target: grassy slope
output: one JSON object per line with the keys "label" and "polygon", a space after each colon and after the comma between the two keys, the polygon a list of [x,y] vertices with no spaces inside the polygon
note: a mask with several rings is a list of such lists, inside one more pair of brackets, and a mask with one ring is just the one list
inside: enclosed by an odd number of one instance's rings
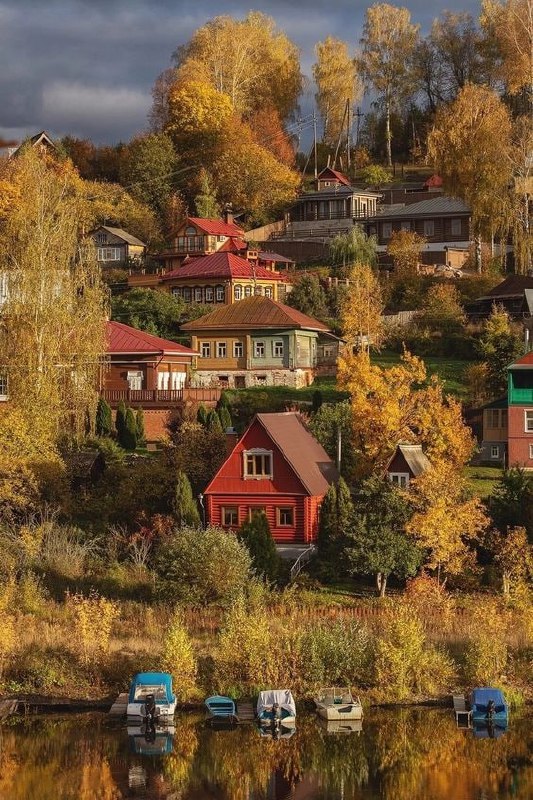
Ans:
{"label": "grassy slope", "polygon": [[[472,362],[464,360],[448,358],[427,356],[423,359],[427,369],[428,375],[436,374],[444,381],[445,387],[445,391],[458,397],[463,398],[467,391],[463,376],[464,371]],[[389,367],[399,363],[401,358],[400,354],[387,351],[372,355],[372,361],[377,364],[384,367]]]}
{"label": "grassy slope", "polygon": [[464,468],[464,474],[467,480],[467,484],[474,494],[483,499],[487,498],[492,492],[495,485],[501,478],[503,474],[503,470],[499,467],[483,466],[468,466]]}

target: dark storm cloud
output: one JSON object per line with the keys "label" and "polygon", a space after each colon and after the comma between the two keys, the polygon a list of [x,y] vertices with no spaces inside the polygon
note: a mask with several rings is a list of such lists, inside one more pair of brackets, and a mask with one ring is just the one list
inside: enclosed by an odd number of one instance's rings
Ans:
{"label": "dark storm cloud", "polygon": [[[219,14],[245,15],[252,4],[247,2],[216,3],[212,0],[40,0],[0,0],[0,135],[17,137],[44,128],[57,135],[68,133],[102,142],[110,142],[129,138],[146,127],[146,116],[151,103],[150,90],[156,77],[169,63],[172,52],[189,38],[194,30],[212,16]],[[310,75],[314,44],[330,34],[357,44],[367,3],[351,0],[288,2],[281,0],[260,3],[260,10],[274,17],[277,23],[301,48],[303,71]],[[425,31],[441,8],[421,0],[413,0],[409,5],[413,18]],[[442,8],[476,10],[473,0],[443,0]]]}

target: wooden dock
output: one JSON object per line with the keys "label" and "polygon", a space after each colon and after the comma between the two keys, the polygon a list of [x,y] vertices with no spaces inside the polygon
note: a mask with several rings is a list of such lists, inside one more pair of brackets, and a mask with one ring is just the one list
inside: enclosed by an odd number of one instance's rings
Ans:
{"label": "wooden dock", "polygon": [[17,699],[9,699],[5,700],[0,700],[0,720],[6,718],[12,714],[16,713],[19,702]]}
{"label": "wooden dock", "polygon": [[242,701],[237,701],[236,705],[236,709],[237,715],[239,722],[253,722],[255,718],[255,714],[253,704],[250,700],[244,700]]}
{"label": "wooden dock", "polygon": [[120,717],[125,716],[127,711],[128,697],[128,692],[119,694],[119,695],[111,707],[109,711],[109,716]]}
{"label": "wooden dock", "polygon": [[453,695],[453,703],[457,727],[464,728],[469,728],[471,719],[471,710],[467,708],[464,695]]}

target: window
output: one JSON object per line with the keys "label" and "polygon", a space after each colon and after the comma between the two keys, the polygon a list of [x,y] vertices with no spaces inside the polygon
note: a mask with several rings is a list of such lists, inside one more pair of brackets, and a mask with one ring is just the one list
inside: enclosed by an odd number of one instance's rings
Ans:
{"label": "window", "polygon": [[487,426],[490,428],[500,428],[499,415],[499,410],[495,409],[487,409]]}
{"label": "window", "polygon": [[226,387],[229,385],[229,376],[227,375],[219,375],[217,379],[220,385]]}
{"label": "window", "polygon": [[408,473],[389,473],[389,480],[394,484],[402,488],[408,488],[409,484],[410,477]]}
{"label": "window", "polygon": [[233,354],[234,358],[239,358],[243,356],[243,343],[241,342],[234,342],[233,347]]}
{"label": "window", "polygon": [[501,411],[501,427],[505,429],[507,428],[508,424],[508,411],[509,410],[505,409]]}
{"label": "window", "polygon": [[382,235],[383,239],[390,239],[392,235],[392,223],[388,222],[384,222],[382,225]]}
{"label": "window", "polygon": [[256,286],[254,292],[255,295],[261,295],[262,293],[262,287],[260,286]]}
{"label": "window", "polygon": [[0,401],[4,401],[8,399],[8,382],[7,373],[0,373]]}
{"label": "window", "polygon": [[221,515],[222,525],[225,526],[238,527],[238,507],[232,506],[226,506],[221,509]]}
{"label": "window", "polygon": [[225,300],[225,290],[223,286],[217,286],[216,289],[216,301],[219,302],[224,302]]}
{"label": "window", "polygon": [[490,455],[491,459],[499,459],[500,455],[500,450],[499,446],[495,445],[494,444],[491,448]]}
{"label": "window", "polygon": [[460,236],[462,231],[461,220],[462,219],[452,219],[451,222],[451,234],[454,236]]}
{"label": "window", "polygon": [[277,510],[277,526],[294,526],[294,509],[291,507],[278,507]]}
{"label": "window", "polygon": [[112,247],[97,247],[97,260],[102,262],[113,261],[121,261],[121,249]]}
{"label": "window", "polygon": [[250,297],[252,294],[252,287],[250,286],[245,286],[244,291],[244,296],[246,297]]}
{"label": "window", "polygon": [[264,293],[265,295],[265,297],[272,298],[272,288],[270,287],[265,287]]}
{"label": "window", "polygon": [[173,287],[172,290],[172,295],[175,297],[182,297],[182,289],[179,287]]}
{"label": "window", "polygon": [[101,232],[96,235],[96,243],[99,244],[106,244],[107,240],[107,235],[105,232]]}
{"label": "window", "polygon": [[261,449],[253,449],[255,450],[244,451],[244,478],[253,478],[272,477],[272,452]]}
{"label": "window", "polygon": [[200,303],[202,302],[202,288],[197,286],[194,290],[194,298],[195,302]]}
{"label": "window", "polygon": [[529,447],[529,458],[532,459],[533,459],[533,444],[530,444]]}
{"label": "window", "polygon": [[273,342],[273,351],[274,357],[278,358],[282,358],[284,354],[284,343],[282,340],[278,340]]}
{"label": "window", "polygon": [[253,507],[249,507],[248,512],[248,520],[251,521],[256,514],[265,514],[266,516],[266,507],[262,506],[255,506]]}
{"label": "window", "polygon": [[186,229],[185,234],[188,236],[195,236],[197,233],[197,229],[193,226],[188,226]]}
{"label": "window", "polygon": [[234,288],[234,297],[235,301],[238,301],[242,299],[242,286],[238,285],[237,284]]}
{"label": "window", "polygon": [[170,372],[157,372],[157,386],[158,390],[168,391],[170,382]]}
{"label": "window", "polygon": [[410,221],[402,221],[401,224],[401,230],[404,231],[410,231],[411,229],[411,225]]}
{"label": "window", "polygon": [[207,342],[202,342],[201,345],[201,356],[204,358],[210,358],[211,354],[211,343]]}
{"label": "window", "polygon": [[434,221],[432,220],[425,220],[424,223],[424,236],[428,237],[430,236],[434,236]]}
{"label": "window", "polygon": [[261,341],[258,341],[254,343],[254,357],[257,358],[264,358],[265,356],[265,343]]}
{"label": "window", "polygon": [[227,349],[226,342],[217,342],[216,346],[217,358],[224,358],[226,357]]}
{"label": "window", "polygon": [[129,390],[142,390],[143,372],[139,370],[135,371],[127,371],[127,379]]}
{"label": "window", "polygon": [[206,287],[205,290],[205,301],[206,303],[213,302],[214,300],[214,291],[212,287]]}
{"label": "window", "polygon": [[183,298],[185,302],[191,302],[191,288],[189,287],[184,287],[183,290]]}
{"label": "window", "polygon": [[525,431],[533,433],[533,409],[531,410],[526,410],[525,413]]}

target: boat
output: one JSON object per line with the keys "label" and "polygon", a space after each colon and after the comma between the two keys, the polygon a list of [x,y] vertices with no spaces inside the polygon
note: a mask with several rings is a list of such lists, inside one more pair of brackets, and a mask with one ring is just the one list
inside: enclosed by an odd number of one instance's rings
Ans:
{"label": "boat", "polygon": [[363,709],[359,697],[354,698],[349,688],[343,687],[327,687],[319,690],[317,697],[315,699],[316,710],[321,717],[329,721],[358,720],[362,720],[363,716]]}
{"label": "boat", "polygon": [[213,724],[233,724],[238,722],[238,718],[235,703],[233,699],[225,696],[216,695],[207,698],[204,703],[207,708],[209,721]]}
{"label": "boat", "polygon": [[491,723],[492,725],[507,726],[508,714],[508,705],[501,690],[490,687],[474,688],[471,693],[470,702],[470,714],[472,723]]}
{"label": "boat", "polygon": [[363,728],[362,719],[330,720],[321,719],[320,723],[328,734],[335,734],[333,735],[342,734],[361,733]]}
{"label": "boat", "polygon": [[172,690],[172,678],[168,673],[156,672],[137,673],[132,680],[128,696],[127,711],[127,719],[140,720],[149,725],[172,723],[176,707],[176,698]]}
{"label": "boat", "polygon": [[128,726],[127,731],[130,743],[130,747],[132,752],[137,754],[154,756],[167,754],[173,752],[173,740],[175,732],[174,726],[165,724],[160,726],[145,724],[139,726]]}
{"label": "boat", "polygon": [[290,726],[295,724],[296,716],[296,706],[291,691],[287,689],[280,690],[268,690],[260,692],[257,703],[257,717],[261,726]]}

